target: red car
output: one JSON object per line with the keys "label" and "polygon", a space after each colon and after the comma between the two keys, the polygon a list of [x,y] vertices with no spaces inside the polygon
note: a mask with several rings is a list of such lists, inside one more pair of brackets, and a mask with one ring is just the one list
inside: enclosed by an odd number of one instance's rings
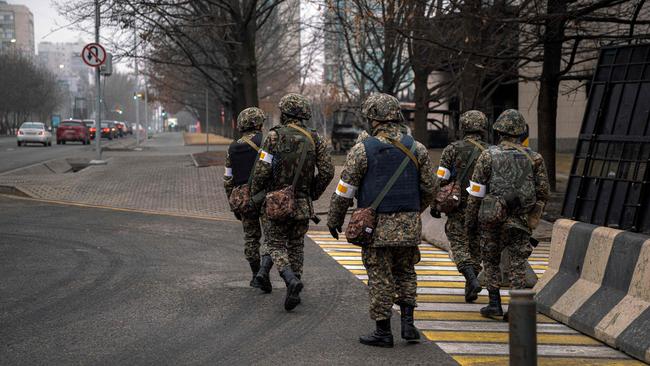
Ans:
{"label": "red car", "polygon": [[56,140],[57,144],[64,144],[68,141],[78,141],[85,145],[90,143],[90,137],[88,129],[81,120],[63,120],[59,125],[56,132]]}

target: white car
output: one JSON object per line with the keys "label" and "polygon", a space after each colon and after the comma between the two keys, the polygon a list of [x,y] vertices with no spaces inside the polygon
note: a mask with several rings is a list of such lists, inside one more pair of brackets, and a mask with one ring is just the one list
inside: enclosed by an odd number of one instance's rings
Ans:
{"label": "white car", "polygon": [[51,132],[47,129],[44,123],[40,122],[24,122],[20,127],[17,134],[17,145],[21,146],[28,143],[39,143],[45,146],[51,146],[52,142],[52,136]]}

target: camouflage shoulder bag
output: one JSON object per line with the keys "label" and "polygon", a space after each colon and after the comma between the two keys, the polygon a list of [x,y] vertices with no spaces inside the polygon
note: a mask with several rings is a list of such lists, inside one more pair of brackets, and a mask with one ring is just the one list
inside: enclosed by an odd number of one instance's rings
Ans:
{"label": "camouflage shoulder bag", "polygon": [[[294,174],[292,185],[283,188],[278,190],[267,193],[265,199],[266,202],[265,211],[268,218],[275,221],[286,221],[292,217],[297,208],[297,205],[295,197],[295,189],[308,153],[307,141],[305,141],[300,144],[301,153],[298,166]],[[315,146],[313,138],[309,133],[300,127],[289,123],[288,127],[292,128],[299,131]]]}
{"label": "camouflage shoulder bag", "polygon": [[462,189],[461,185],[464,181],[470,169],[481,152],[485,150],[485,148],[479,144],[469,139],[467,141],[471,143],[475,146],[465,168],[460,175],[453,181],[442,187],[440,189],[436,195],[434,203],[437,211],[448,214],[458,209],[461,202]]}
{"label": "camouflage shoulder bag", "polygon": [[[229,203],[232,211],[244,217],[249,217],[253,216],[257,213],[257,209],[251,202],[250,186],[252,179],[252,172],[254,169],[256,162],[255,162],[252,170],[249,176],[248,183],[235,187],[234,188],[229,198]],[[260,148],[251,140],[246,137],[242,137],[242,140],[251,146],[255,150],[259,152]]]}
{"label": "camouflage shoulder bag", "polygon": [[[386,195],[390,190],[403,172],[408,164],[409,160],[413,159],[416,148],[416,143],[414,142],[407,156],[403,160],[398,168],[372,203],[370,207],[358,208],[353,211],[350,221],[346,229],[346,238],[348,242],[356,245],[363,246],[371,244],[373,240],[374,233],[377,223],[377,219],[376,210]],[[389,139],[393,143],[395,142]]]}

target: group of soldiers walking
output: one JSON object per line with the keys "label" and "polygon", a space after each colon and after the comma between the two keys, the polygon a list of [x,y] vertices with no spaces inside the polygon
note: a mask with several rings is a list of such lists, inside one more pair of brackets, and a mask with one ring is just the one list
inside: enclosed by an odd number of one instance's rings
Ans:
{"label": "group of soldiers walking", "polygon": [[[361,111],[369,126],[369,133],[362,133],[348,155],[336,189],[331,198],[327,225],[332,236],[338,240],[349,208],[357,202],[346,229],[346,240],[361,246],[362,260],[367,272],[370,297],[370,316],[376,323],[376,330],[359,338],[362,344],[391,348],[394,344],[390,320],[394,303],[401,308],[401,337],[408,342],[418,342],[420,335],[413,322],[417,296],[417,277],[415,266],[420,260],[419,246],[422,226],[420,216],[429,206],[434,217],[447,216],[445,231],[450,242],[452,258],[466,280],[465,302],[474,302],[482,290],[477,278],[479,272],[485,272],[490,304],[480,310],[485,317],[504,317],[499,290],[501,286],[501,252],[507,250],[510,256],[510,285],[516,289],[525,287],[526,261],[532,251],[530,237],[540,218],[550,192],[543,159],[539,154],[520,144],[527,129],[523,116],[517,110],[507,110],[499,116],[492,127],[496,135],[497,146],[487,144],[488,121],[481,111],[468,111],[461,116],[460,123],[464,137],[444,148],[439,166],[435,168],[424,145],[414,140],[408,133],[398,100],[394,96],[378,93],[370,96],[363,103]],[[263,138],[261,130],[266,115],[258,108],[247,108],[238,115],[237,125],[243,137],[231,144],[226,158],[224,184],[232,209],[244,228],[245,254],[252,272],[251,285],[269,294],[272,290],[270,272],[274,263],[286,285],[285,308],[289,312],[301,303],[304,238],[311,220],[317,222],[312,203],[322,195],[334,176],[328,143],[317,133],[304,125],[311,117],[310,102],[300,94],[288,94],[280,100],[281,122]],[[262,231],[265,239],[261,245]]]}

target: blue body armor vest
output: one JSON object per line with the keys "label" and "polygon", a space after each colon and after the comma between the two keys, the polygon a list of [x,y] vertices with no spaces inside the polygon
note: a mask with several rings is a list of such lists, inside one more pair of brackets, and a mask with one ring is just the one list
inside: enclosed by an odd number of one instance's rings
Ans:
{"label": "blue body armor vest", "polygon": [[[257,151],[251,147],[248,143],[244,142],[239,143],[235,141],[229,146],[229,154],[232,168],[233,178],[233,182],[236,187],[247,183],[249,179],[253,167],[257,158]],[[262,140],[262,133],[260,132],[250,139],[258,146],[261,146]]]}
{"label": "blue body armor vest", "polygon": [[[368,168],[360,187],[357,206],[361,208],[370,207],[375,199],[381,192],[406,156],[401,150],[389,143],[385,143],[374,137],[370,137],[363,142],[368,163]],[[419,173],[414,163],[410,160],[404,171],[387,194],[377,209],[377,213],[414,212],[420,212]],[[410,149],[415,142],[412,137],[405,135],[400,142]]]}

